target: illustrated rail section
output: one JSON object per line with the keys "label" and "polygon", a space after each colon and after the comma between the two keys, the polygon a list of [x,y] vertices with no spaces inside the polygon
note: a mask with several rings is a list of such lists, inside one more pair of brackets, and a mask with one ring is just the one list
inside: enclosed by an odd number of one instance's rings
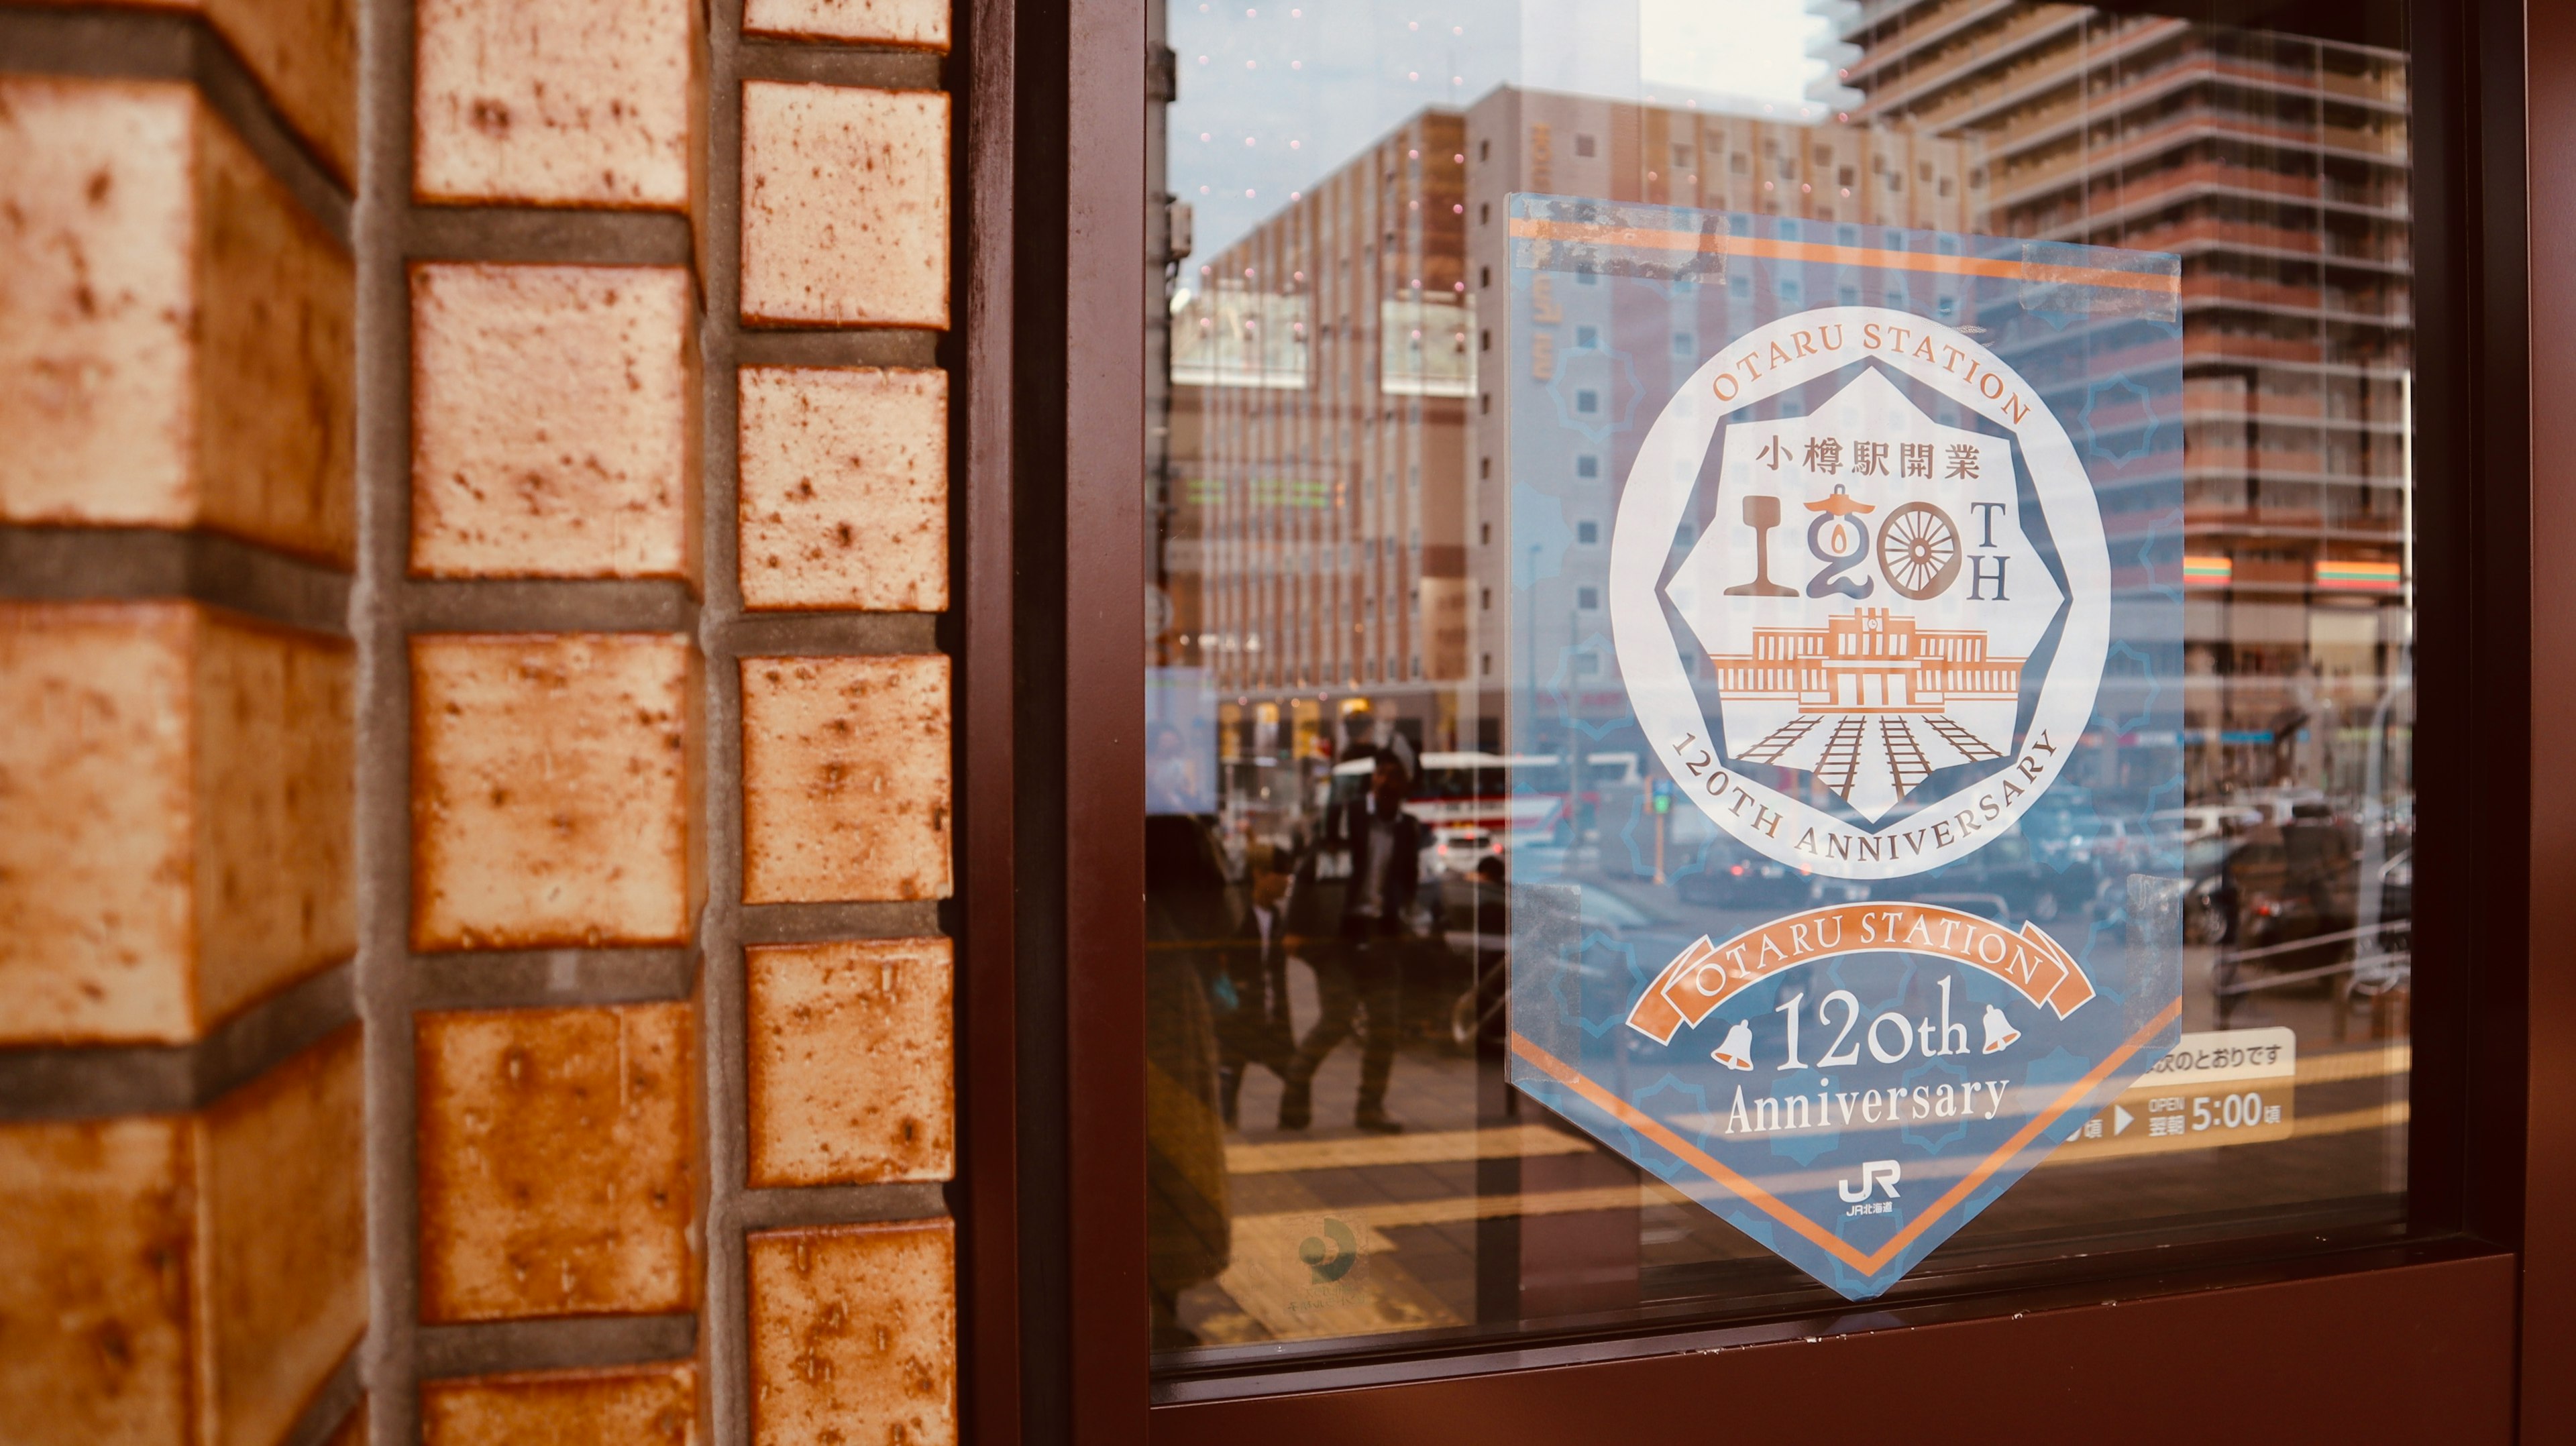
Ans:
{"label": "illustrated rail section", "polygon": [[1783,725],[1747,749],[1740,757],[1741,761],[1755,763],[1774,763],[1803,739],[1819,720],[1818,715],[1802,715]]}
{"label": "illustrated rail section", "polygon": [[1898,795],[1902,796],[1929,775],[1932,770],[1910,725],[1904,717],[1891,715],[1880,719],[1881,732]]}
{"label": "illustrated rail section", "polygon": [[1925,722],[1942,740],[1971,761],[1990,761],[2003,756],[1956,721],[1945,716],[1926,715]]}
{"label": "illustrated rail section", "polygon": [[1860,748],[1866,729],[1866,720],[1858,716],[1846,716],[1837,720],[1814,773],[1838,796],[1847,800],[1859,770]]}

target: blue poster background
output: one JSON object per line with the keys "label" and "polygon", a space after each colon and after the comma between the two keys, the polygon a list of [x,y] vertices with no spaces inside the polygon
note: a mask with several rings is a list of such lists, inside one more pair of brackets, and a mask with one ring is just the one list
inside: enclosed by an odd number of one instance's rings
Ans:
{"label": "blue poster background", "polygon": [[[2171,255],[1520,194],[1513,198],[1507,401],[1511,627],[1507,750],[1537,767],[1515,788],[1563,790],[1570,827],[1512,842],[1511,1075],[1516,1085],[1849,1298],[1875,1297],[1915,1268],[2171,1046],[2179,1031],[2181,858],[2159,815],[2181,808],[2183,398],[2177,262]],[[2072,442],[2108,542],[2110,636],[2089,720],[2028,810],[1965,856],[1894,878],[1839,877],[1748,847],[1685,795],[1706,780],[1674,769],[1639,729],[1607,609],[1611,532],[1645,435],[1688,380],[1730,343],[1776,320],[1834,306],[1902,311],[1972,337],[2025,381]],[[1810,773],[1724,753],[1725,698],[1705,645],[1665,591],[1718,517],[1718,461],[1728,426],[1806,417],[1876,370],[1933,424],[1986,434],[2010,449],[2024,530],[2063,596],[2069,582],[2021,440],[1899,368],[1862,356],[1723,416],[1655,592],[1710,728],[1711,771],[1758,780],[1866,833],[1903,831],[1926,798],[2011,774],[2064,630],[2068,599],[2023,668],[2010,750],[1938,769],[1883,817],[1863,817]],[[1766,926],[1827,915],[1884,948],[1845,934],[1832,957],[1737,978],[1711,1012],[1659,1041],[1632,1021],[1692,949],[1739,940],[1758,959]],[[2067,1012],[2043,1007],[1973,955],[2052,943],[2078,965],[2090,995]],[[1778,547],[1804,560],[1805,511],[1780,527]],[[1828,505],[1822,477],[1795,501]]]}

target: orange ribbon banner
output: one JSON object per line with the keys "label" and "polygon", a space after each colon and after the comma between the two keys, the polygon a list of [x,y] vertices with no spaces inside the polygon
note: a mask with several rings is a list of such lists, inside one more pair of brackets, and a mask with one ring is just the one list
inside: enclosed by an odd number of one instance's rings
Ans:
{"label": "orange ribbon banner", "polygon": [[2072,955],[2032,922],[2016,933],[1982,917],[1939,905],[1895,902],[1872,902],[1827,906],[1779,918],[1715,945],[1705,935],[1667,964],[1631,1009],[1628,1025],[1663,1045],[1685,1024],[1695,1026],[1724,1001],[1755,983],[1785,970],[1847,955],[1892,952],[1925,954],[1979,969],[2010,985],[2034,1006],[2046,1006],[2062,1020],[2095,996],[2092,984]]}

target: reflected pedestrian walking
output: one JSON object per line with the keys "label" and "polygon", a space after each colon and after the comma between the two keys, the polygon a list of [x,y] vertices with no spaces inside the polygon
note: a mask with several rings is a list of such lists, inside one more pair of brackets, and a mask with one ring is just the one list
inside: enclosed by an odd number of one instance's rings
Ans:
{"label": "reflected pedestrian walking", "polygon": [[1331,810],[1316,844],[1310,879],[1337,874],[1343,883],[1336,937],[1312,951],[1320,1003],[1319,1020],[1300,1043],[1289,1068],[1278,1117],[1279,1129],[1299,1129],[1310,1124],[1312,1079],[1330,1052],[1353,1033],[1354,1017],[1363,1017],[1361,1070],[1353,1123],[1366,1132],[1397,1133],[1403,1127],[1386,1113],[1385,1102],[1399,1030],[1402,969],[1419,882],[1419,857],[1426,838],[1422,823],[1403,809],[1411,786],[1411,770],[1397,751],[1360,750],[1376,759],[1368,794]]}
{"label": "reflected pedestrian walking", "polygon": [[1238,1124],[1238,1100],[1250,1065],[1266,1067],[1286,1081],[1295,1051],[1288,994],[1287,964],[1291,941],[1287,926],[1294,871],[1293,854],[1269,842],[1256,840],[1247,848],[1248,893],[1242,898],[1232,934],[1219,952],[1207,986],[1215,1013],[1221,1114],[1227,1127]]}

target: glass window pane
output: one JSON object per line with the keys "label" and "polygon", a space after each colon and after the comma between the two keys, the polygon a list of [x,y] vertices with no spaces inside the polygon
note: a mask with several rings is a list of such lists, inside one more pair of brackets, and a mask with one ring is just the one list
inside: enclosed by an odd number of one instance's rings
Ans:
{"label": "glass window pane", "polygon": [[1178,93],[1152,111],[1162,300],[1151,327],[1148,753],[1150,1328],[1166,1376],[1893,1298],[1985,1279],[2056,1280],[2120,1250],[2402,1228],[2407,1120],[2413,620],[2408,84],[2400,11],[2364,4],[2322,36],[2066,6],[1923,0],[1227,5],[1167,0]]}

